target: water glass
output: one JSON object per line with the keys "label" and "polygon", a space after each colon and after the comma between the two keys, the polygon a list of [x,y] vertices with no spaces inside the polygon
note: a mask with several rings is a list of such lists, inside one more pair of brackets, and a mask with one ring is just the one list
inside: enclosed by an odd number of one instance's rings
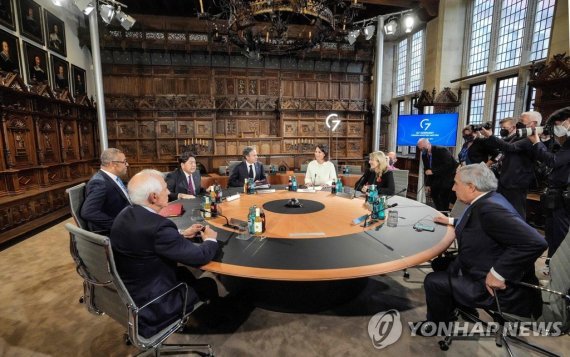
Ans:
{"label": "water glass", "polygon": [[398,211],[394,210],[390,210],[388,213],[387,224],[388,227],[397,227],[398,221]]}
{"label": "water glass", "polygon": [[250,236],[248,224],[247,222],[242,222],[244,223],[240,223],[238,227],[238,234],[237,239],[243,240],[247,240],[250,239],[251,235]]}
{"label": "water glass", "polygon": [[203,222],[204,219],[201,212],[200,208],[194,208],[196,209],[192,209],[190,218],[193,223],[196,223]]}

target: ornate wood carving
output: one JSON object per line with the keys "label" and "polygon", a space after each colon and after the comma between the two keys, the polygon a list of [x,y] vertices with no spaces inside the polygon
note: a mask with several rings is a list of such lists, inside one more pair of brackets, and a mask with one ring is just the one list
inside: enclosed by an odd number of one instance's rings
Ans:
{"label": "ornate wood carving", "polygon": [[434,113],[454,113],[458,110],[456,109],[461,103],[461,97],[462,93],[460,88],[455,95],[451,88],[445,87],[438,95],[434,87],[431,94],[426,90],[422,90],[420,94],[416,104],[414,106],[422,112],[424,111],[424,107],[429,106],[434,106]]}
{"label": "ornate wood carving", "polygon": [[530,85],[537,88],[537,92],[535,105],[541,113],[545,120],[549,115],[556,110],[567,106],[570,101],[570,56],[566,56],[566,53],[555,55],[551,61],[547,63],[533,64],[530,70]]}

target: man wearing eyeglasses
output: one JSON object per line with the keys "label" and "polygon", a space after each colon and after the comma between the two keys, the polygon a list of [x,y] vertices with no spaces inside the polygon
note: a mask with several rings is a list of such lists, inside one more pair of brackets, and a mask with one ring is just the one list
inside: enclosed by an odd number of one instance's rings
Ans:
{"label": "man wearing eyeglasses", "polygon": [[100,157],[101,165],[101,169],[95,173],[86,186],[85,196],[85,200],[81,208],[81,217],[87,222],[89,230],[104,235],[108,235],[115,218],[121,210],[130,204],[130,202],[127,190],[121,178],[126,176],[127,172],[128,164],[124,153],[117,149],[113,148],[109,148],[104,150]]}

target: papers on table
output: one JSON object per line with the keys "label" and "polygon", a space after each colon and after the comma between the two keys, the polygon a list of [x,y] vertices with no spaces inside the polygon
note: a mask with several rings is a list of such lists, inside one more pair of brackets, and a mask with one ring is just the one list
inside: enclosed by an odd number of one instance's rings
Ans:
{"label": "papers on table", "polygon": [[237,194],[229,196],[226,197],[226,201],[228,201],[229,202],[240,198],[240,194]]}
{"label": "papers on table", "polygon": [[261,190],[257,190],[256,192],[261,194],[268,193],[273,193],[277,190],[273,189],[265,189]]}
{"label": "papers on table", "polygon": [[297,192],[304,193],[315,193],[316,191],[316,190],[312,188],[309,188],[305,189],[297,189]]}
{"label": "papers on table", "polygon": [[255,187],[256,190],[261,189],[268,189],[270,188],[270,184],[256,184]]}

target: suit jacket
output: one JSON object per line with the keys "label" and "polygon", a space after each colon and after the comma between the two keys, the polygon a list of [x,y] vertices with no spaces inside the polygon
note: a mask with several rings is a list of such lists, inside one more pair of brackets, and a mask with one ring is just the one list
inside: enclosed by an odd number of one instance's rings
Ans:
{"label": "suit jacket", "polygon": [[363,186],[375,184],[380,195],[393,195],[395,192],[395,185],[393,176],[393,172],[388,170],[382,174],[380,183],[376,180],[376,172],[369,168],[357,182],[355,185],[355,190],[361,191]]}
{"label": "suit jacket", "polygon": [[[248,167],[245,161],[236,166],[230,175],[229,180],[229,187],[242,187],[244,184],[244,179],[248,177]],[[261,163],[257,162],[254,164],[255,170],[255,176],[254,181],[261,181],[266,179],[263,166]]]}
{"label": "suit jacket", "polygon": [[487,161],[494,158],[499,154],[499,150],[490,146],[487,138],[476,138],[469,147],[467,151],[467,155],[469,160],[469,164],[475,164]]}
{"label": "suit jacket", "polygon": [[[474,281],[480,281],[484,289],[485,279],[491,268],[507,280],[514,281],[537,282],[534,272],[534,262],[547,248],[547,244],[544,238],[524,221],[508,201],[501,195],[495,192],[489,192],[470,206],[466,210],[455,230],[458,243],[459,254],[451,269],[452,273],[461,270],[462,274],[470,276]],[[535,295],[532,289],[519,288],[507,282],[507,289],[498,294],[506,311],[526,316],[530,315]]]}
{"label": "suit jacket", "polygon": [[85,195],[85,199],[80,212],[81,217],[87,222],[89,230],[99,233],[103,235],[108,235],[115,218],[123,208],[130,205],[128,198],[121,188],[107,174],[102,171],[98,171],[90,180],[86,186]]}
{"label": "suit jacket", "polygon": [[[166,178],[167,187],[170,192],[169,197],[169,201],[176,200],[179,193],[188,194],[188,182],[185,174],[183,170],[178,168],[167,175]],[[204,193],[205,191],[201,186],[201,174],[197,169],[191,176],[193,180],[195,189],[195,195],[199,195]]]}
{"label": "suit jacket", "polygon": [[555,153],[549,152],[543,143],[538,143],[532,146],[537,159],[545,163],[549,167],[553,169],[548,176],[548,186],[551,188],[560,188],[565,189],[569,183],[570,171],[570,137],[564,143],[559,151]]}
{"label": "suit jacket", "polygon": [[502,186],[508,189],[527,189],[534,178],[533,164],[532,143],[525,138],[514,137],[511,141],[506,141],[491,135],[488,139],[488,143],[502,152],[504,156],[501,160],[501,168],[499,182]]}
{"label": "suit jacket", "polygon": [[[217,242],[211,241],[206,241],[202,244],[198,245],[180,235],[176,226],[172,221],[146,209],[144,206],[134,205],[122,211],[116,218],[112,228],[110,238],[117,270],[126,288],[135,302],[139,307],[182,282],[177,275],[177,263],[194,266],[199,266],[207,263],[215,256],[218,246]],[[180,316],[183,305],[183,294],[174,293],[168,295],[141,311],[139,317],[139,330],[142,336],[148,337],[159,331]],[[198,301],[198,297],[193,289],[189,286],[187,305],[187,311],[192,311],[192,306]]]}
{"label": "suit jacket", "polygon": [[448,149],[443,147],[432,145],[431,152],[431,161],[428,154],[422,154],[423,165],[425,170],[431,169],[434,174],[426,176],[425,186],[439,186],[443,187],[448,186],[453,183],[457,163]]}

